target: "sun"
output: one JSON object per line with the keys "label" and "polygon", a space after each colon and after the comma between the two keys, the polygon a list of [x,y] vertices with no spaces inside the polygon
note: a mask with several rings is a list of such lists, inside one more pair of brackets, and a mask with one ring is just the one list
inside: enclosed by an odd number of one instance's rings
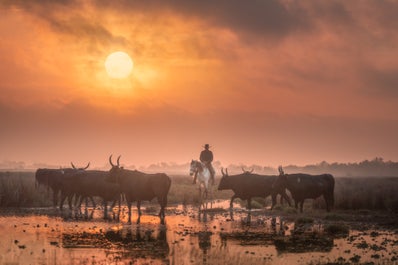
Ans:
{"label": "sun", "polygon": [[119,51],[109,54],[105,61],[105,68],[107,72],[108,75],[112,78],[120,79],[128,77],[131,73],[133,68],[133,62],[129,55],[127,53],[120,51]]}

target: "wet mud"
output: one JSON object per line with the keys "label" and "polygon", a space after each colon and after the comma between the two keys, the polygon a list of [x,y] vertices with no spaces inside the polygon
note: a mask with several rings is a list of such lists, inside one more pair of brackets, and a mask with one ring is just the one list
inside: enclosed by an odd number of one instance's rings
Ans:
{"label": "wet mud", "polygon": [[[359,222],[355,217],[334,218],[338,216],[291,214],[280,213],[267,210],[255,210],[250,213],[238,207],[231,212],[221,204],[206,211],[199,211],[199,207],[178,205],[167,209],[166,224],[160,224],[156,209],[148,205],[141,218],[141,224],[127,224],[126,208],[122,208],[119,220],[110,214],[109,220],[102,220],[102,209],[89,209],[82,213],[61,213],[50,208],[14,210],[0,212],[0,232],[2,236],[0,243],[0,264],[398,264],[398,225],[386,219],[387,226],[368,221]],[[133,222],[137,216],[134,211]]]}

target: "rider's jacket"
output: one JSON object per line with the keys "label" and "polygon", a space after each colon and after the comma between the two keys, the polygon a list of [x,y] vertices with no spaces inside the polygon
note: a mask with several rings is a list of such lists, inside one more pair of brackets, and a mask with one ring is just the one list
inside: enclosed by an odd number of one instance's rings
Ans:
{"label": "rider's jacket", "polygon": [[212,151],[208,150],[206,150],[206,149],[202,151],[200,155],[200,161],[204,163],[211,163],[213,160],[213,155]]}

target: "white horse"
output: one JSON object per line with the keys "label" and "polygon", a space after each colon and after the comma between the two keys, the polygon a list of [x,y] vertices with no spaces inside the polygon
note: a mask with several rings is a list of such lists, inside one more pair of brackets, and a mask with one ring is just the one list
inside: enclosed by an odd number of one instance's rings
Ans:
{"label": "white horse", "polygon": [[210,186],[211,171],[201,162],[196,160],[192,160],[190,166],[190,177],[197,173],[197,180],[199,183],[199,190],[200,202],[202,205],[203,201],[207,207],[207,200],[210,196],[210,200],[212,197],[212,192]]}

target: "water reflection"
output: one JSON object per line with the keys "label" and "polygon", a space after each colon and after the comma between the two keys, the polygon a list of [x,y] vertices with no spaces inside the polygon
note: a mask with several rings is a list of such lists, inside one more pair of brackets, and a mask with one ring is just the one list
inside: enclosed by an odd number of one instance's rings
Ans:
{"label": "water reflection", "polygon": [[101,212],[96,210],[92,220],[74,219],[65,220],[59,217],[39,215],[17,217],[13,216],[0,217],[0,232],[2,236],[0,243],[0,264],[159,264],[299,264],[323,264],[340,260],[348,262],[356,256],[361,256],[361,263],[370,262],[392,264],[385,261],[398,261],[398,256],[395,251],[398,240],[395,230],[391,231],[364,232],[350,231],[349,237],[331,238],[323,225],[326,220],[306,218],[302,215],[298,216],[269,216],[261,212],[235,211],[235,221],[231,220],[228,211],[208,211],[198,212],[197,206],[170,210],[165,225],[160,225],[157,215],[144,214],[140,225],[127,225],[123,218],[121,222],[103,220]]}
{"label": "water reflection", "polygon": [[100,248],[112,250],[112,253],[117,254],[118,259],[124,260],[129,259],[129,260],[142,258],[146,258],[164,260],[168,259],[169,247],[167,239],[167,228],[163,225],[159,225],[157,228],[136,226],[135,228],[132,226],[125,226],[113,228],[103,231],[89,231],[85,230],[81,232],[63,233],[62,236],[62,248]]}
{"label": "water reflection", "polygon": [[228,240],[238,241],[241,246],[259,246],[263,245],[265,246],[274,245],[278,253],[286,252],[291,253],[318,252],[330,252],[334,246],[334,242],[333,238],[323,233],[321,228],[311,223],[311,224],[294,223],[292,227],[291,222],[285,223],[284,219],[279,217],[261,218],[257,217],[254,222],[250,212],[247,216],[243,216],[241,220],[241,230],[238,230],[230,232],[221,232],[220,236],[223,246],[226,246]]}
{"label": "water reflection", "polygon": [[281,237],[277,237],[273,239],[273,243],[277,249],[278,253],[286,252],[291,253],[319,252],[330,252],[334,245],[334,241],[331,237],[320,234],[312,233],[314,234],[304,234],[287,236]]}

